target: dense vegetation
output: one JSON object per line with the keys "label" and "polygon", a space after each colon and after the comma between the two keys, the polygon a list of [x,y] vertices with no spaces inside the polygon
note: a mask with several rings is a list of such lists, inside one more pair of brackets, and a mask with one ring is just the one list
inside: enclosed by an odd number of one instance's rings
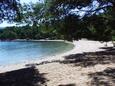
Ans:
{"label": "dense vegetation", "polygon": [[45,38],[52,39],[58,39],[73,40],[73,39],[77,40],[82,38],[86,38],[94,40],[105,41],[111,41],[115,40],[115,1],[113,0],[45,0],[44,3],[40,3],[32,4],[33,3],[28,4],[24,4],[24,5],[20,7],[19,14],[20,12],[21,23],[25,23],[27,24],[26,26],[18,27],[10,27],[0,31],[0,39],[47,39]]}
{"label": "dense vegetation", "polygon": [[26,25],[28,26],[16,27],[8,27],[4,29],[1,29],[0,32],[0,39],[3,40],[7,40],[22,39],[28,39],[26,40],[33,39],[61,39],[55,31],[51,29],[49,30],[48,28],[47,32],[45,29],[42,29],[39,27],[40,28],[31,26]]}

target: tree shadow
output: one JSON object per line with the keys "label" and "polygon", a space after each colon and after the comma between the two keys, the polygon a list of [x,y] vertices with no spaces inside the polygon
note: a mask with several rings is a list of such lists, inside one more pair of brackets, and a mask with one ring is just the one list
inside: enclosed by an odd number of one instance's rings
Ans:
{"label": "tree shadow", "polygon": [[88,52],[76,54],[74,54],[67,56],[63,57],[66,59],[62,61],[60,61],[60,63],[67,64],[74,64],[76,66],[83,66],[81,67],[93,66],[97,64],[104,64],[115,63],[115,48],[113,47],[102,47],[100,48],[105,50],[104,51],[92,52]]}
{"label": "tree shadow", "polygon": [[91,86],[115,86],[115,69],[113,68],[109,68],[105,69],[105,70],[101,72],[97,72],[95,73],[89,74],[89,77],[92,78],[91,83],[90,82]]}
{"label": "tree shadow", "polygon": [[0,73],[0,86],[43,86],[44,83],[45,85],[46,79],[45,77],[44,79],[44,74],[40,74],[38,70],[34,67],[28,67],[30,68],[25,68],[13,71],[4,73]]}
{"label": "tree shadow", "polygon": [[77,86],[74,84],[59,84],[61,85],[57,85],[60,86]]}

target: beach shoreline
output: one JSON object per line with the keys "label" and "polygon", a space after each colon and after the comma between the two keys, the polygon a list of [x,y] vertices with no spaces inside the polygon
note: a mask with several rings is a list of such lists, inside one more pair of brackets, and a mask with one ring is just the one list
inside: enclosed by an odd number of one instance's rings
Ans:
{"label": "beach shoreline", "polygon": [[[9,65],[5,66],[0,66],[0,73],[2,73],[6,72],[20,69],[29,67],[35,65],[36,69],[38,69],[40,73],[42,73],[46,74],[45,77],[45,78],[49,80],[49,81],[46,82],[47,86],[58,86],[60,85],[65,86],[71,84],[76,84],[72,86],[92,86],[90,85],[89,85],[92,80],[89,76],[89,74],[93,74],[97,72],[101,72],[107,69],[108,68],[115,68],[115,64],[114,63],[100,64],[96,64],[93,66],[81,67],[83,66],[75,66],[76,63],[61,63],[68,60],[65,60],[65,56],[76,55],[83,55],[85,53],[93,52],[97,52],[104,51],[103,47],[105,47],[105,43],[102,43],[98,41],[94,41],[83,39],[78,41],[73,41],[74,47],[73,49],[67,52],[60,55],[55,56],[51,57],[48,57],[44,59],[40,60],[35,60],[22,63],[18,64]],[[108,47],[113,47],[112,43],[110,42],[108,42]],[[113,84],[112,86],[114,86]]]}
{"label": "beach shoreline", "polygon": [[[21,61],[17,63],[9,63],[11,64],[0,65],[0,73],[5,72],[6,72],[19,69],[24,68],[25,68],[26,63],[27,64],[31,64],[38,63],[38,64],[45,61],[61,60],[63,60],[63,58],[62,58],[65,54],[69,54],[69,53],[71,50],[72,52],[75,47],[72,49],[71,49],[68,51],[67,51],[64,53],[54,55],[48,56],[43,57],[39,59],[40,58],[35,58],[37,59],[33,58],[35,59]],[[16,39],[9,42],[45,42],[49,41],[54,42],[52,41],[57,42],[55,41],[60,42],[62,42],[74,45],[75,46],[77,46],[72,42],[64,40],[48,40],[44,39],[38,40],[32,40],[20,39]]]}
{"label": "beach shoreline", "polygon": [[[28,40],[31,41],[36,41],[34,42],[41,41],[61,41],[67,43],[73,44],[74,46],[74,48],[73,49],[61,54],[56,55],[52,56],[43,57],[42,59],[36,59],[29,61],[31,60],[27,60],[19,63],[13,64],[4,65],[0,65],[0,73],[3,72],[11,71],[14,70],[22,68],[25,68],[25,65],[28,64],[37,64],[41,63],[45,61],[51,62],[57,60],[64,60],[64,56],[68,56],[68,55],[81,53],[86,52],[92,52],[101,51],[103,50],[98,48],[101,47],[105,46],[104,45],[104,43],[101,43],[97,41],[93,41],[85,39],[81,39],[83,40],[75,41],[71,42],[62,40]],[[88,43],[87,44],[89,44],[90,45],[91,43],[91,46],[87,48],[86,44],[87,41]],[[112,46],[112,43],[109,43],[109,46]],[[21,41],[25,41],[23,40],[18,40]],[[16,39],[15,41],[17,41]]]}

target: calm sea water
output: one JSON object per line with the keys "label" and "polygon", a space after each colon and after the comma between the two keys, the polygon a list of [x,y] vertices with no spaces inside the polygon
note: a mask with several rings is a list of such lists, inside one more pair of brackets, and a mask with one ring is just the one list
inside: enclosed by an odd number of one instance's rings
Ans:
{"label": "calm sea water", "polygon": [[66,43],[62,42],[58,42],[47,41],[43,42],[0,42],[0,65],[3,64],[12,64],[17,63],[28,60],[40,59],[47,56],[50,56],[63,53],[67,51],[72,49],[74,46],[71,44]]}

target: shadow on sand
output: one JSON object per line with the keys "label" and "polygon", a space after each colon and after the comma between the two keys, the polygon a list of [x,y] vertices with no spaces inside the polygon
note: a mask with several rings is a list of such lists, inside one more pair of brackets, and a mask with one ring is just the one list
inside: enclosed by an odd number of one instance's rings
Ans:
{"label": "shadow on sand", "polygon": [[92,86],[115,86],[115,69],[113,68],[108,68],[103,71],[101,72],[98,72],[90,74],[88,75],[92,78],[91,85]]}
{"label": "shadow on sand", "polygon": [[72,54],[68,56],[66,56],[65,55],[64,60],[60,60],[48,61],[44,61],[40,63],[28,64],[24,65],[28,67],[31,66],[41,65],[49,63],[54,63],[69,64],[74,64],[74,66],[82,66],[80,67],[95,66],[97,64],[104,64],[115,63],[115,47],[102,47],[99,49],[103,49],[103,51],[91,52],[87,52],[76,54]]}
{"label": "shadow on sand", "polygon": [[63,57],[66,59],[62,61],[58,61],[61,63],[66,64],[74,64],[76,66],[83,66],[81,67],[93,66],[97,64],[104,64],[115,63],[115,48],[111,47],[104,47],[100,48],[105,50],[104,51],[92,52],[88,52],[80,54],[74,54],[67,56]]}
{"label": "shadow on sand", "polygon": [[[64,61],[60,61],[60,63],[67,64],[74,64],[74,66],[79,66],[84,67],[95,66],[97,64],[106,64],[115,63],[115,48],[113,47],[102,47],[100,48],[105,50],[104,51],[92,52],[88,52],[81,54],[75,54],[67,56],[65,56],[65,60]],[[92,73],[88,75],[91,79],[91,81],[90,86],[115,86],[115,68],[106,68],[108,69],[103,70],[105,71]]]}
{"label": "shadow on sand", "polygon": [[[59,62],[57,63],[64,64],[73,64],[75,66],[87,67],[91,67],[92,65],[92,67],[98,64],[106,64],[115,63],[115,48],[113,47],[101,47],[101,49],[105,49],[103,51],[93,52],[87,52],[78,54],[74,54],[67,56],[63,57],[66,58],[62,61],[58,60],[52,61],[48,62],[50,61],[45,61],[39,64],[33,64],[36,65],[40,65],[50,63],[54,62],[53,63],[57,62],[56,63]],[[115,69],[111,68],[109,68],[101,72],[97,72],[90,74],[87,75],[91,78],[91,84],[87,86],[115,86]],[[61,86],[76,86],[73,84],[69,84],[67,85],[58,85]],[[28,66],[30,65],[25,65]]]}
{"label": "shadow on sand", "polygon": [[42,84],[45,84],[46,79],[44,78],[44,74],[40,74],[38,70],[36,69],[34,68],[36,67],[28,67],[30,68],[25,68],[13,71],[4,73],[0,73],[0,86],[46,86]]}
{"label": "shadow on sand", "polygon": [[57,85],[60,86],[77,86],[74,84],[64,84],[66,85],[62,84],[64,85]]}

